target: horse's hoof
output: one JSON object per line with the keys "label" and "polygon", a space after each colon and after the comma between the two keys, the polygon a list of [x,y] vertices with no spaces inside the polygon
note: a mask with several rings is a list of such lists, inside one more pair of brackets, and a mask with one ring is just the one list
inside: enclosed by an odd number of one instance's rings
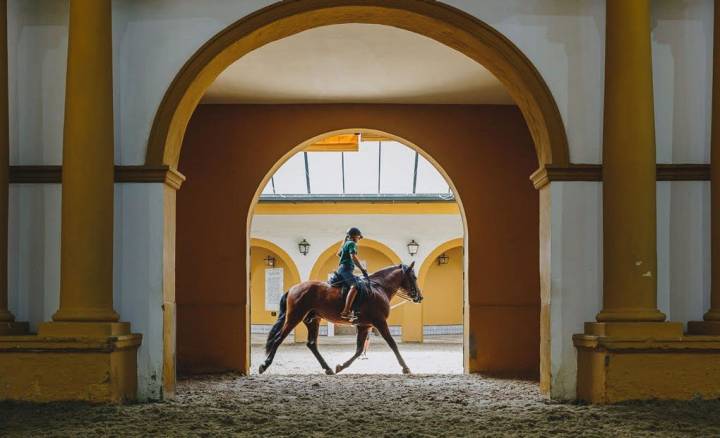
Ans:
{"label": "horse's hoof", "polygon": [[402,374],[412,374],[410,369],[406,367],[407,368],[403,368],[402,372],[404,373]]}
{"label": "horse's hoof", "polygon": [[325,370],[325,374],[328,375],[332,375],[336,374],[329,368]]}
{"label": "horse's hoof", "polygon": [[264,364],[263,364],[259,366],[259,374],[263,374],[264,372],[267,368],[268,367]]}
{"label": "horse's hoof", "polygon": [[335,371],[336,374],[341,372],[343,369],[344,368],[340,365],[337,365]]}

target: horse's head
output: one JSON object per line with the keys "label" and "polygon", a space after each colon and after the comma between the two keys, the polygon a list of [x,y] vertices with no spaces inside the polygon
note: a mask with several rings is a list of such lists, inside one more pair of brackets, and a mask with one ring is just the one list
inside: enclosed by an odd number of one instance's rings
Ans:
{"label": "horse's head", "polygon": [[414,271],[414,266],[415,262],[413,261],[409,266],[401,265],[401,268],[403,272],[403,276],[400,288],[407,292],[412,299],[414,303],[420,303],[423,299],[420,289],[417,284],[417,279],[416,275]]}

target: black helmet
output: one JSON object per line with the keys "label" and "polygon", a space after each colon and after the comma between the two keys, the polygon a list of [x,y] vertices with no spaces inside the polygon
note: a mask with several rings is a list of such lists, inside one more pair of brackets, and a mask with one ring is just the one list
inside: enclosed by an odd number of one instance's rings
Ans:
{"label": "black helmet", "polygon": [[360,237],[362,238],[363,236],[359,228],[355,227],[352,227],[347,230],[346,235],[352,237]]}

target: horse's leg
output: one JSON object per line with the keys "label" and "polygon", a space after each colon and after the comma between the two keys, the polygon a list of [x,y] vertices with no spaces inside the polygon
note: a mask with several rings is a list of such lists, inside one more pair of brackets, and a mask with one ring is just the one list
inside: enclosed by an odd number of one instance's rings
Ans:
{"label": "horse's leg", "polygon": [[319,318],[311,313],[303,321],[308,330],[308,340],[306,344],[327,374],[330,375],[334,374],[332,370],[321,355],[317,347],[317,340],[319,332],[320,318]]}
{"label": "horse's leg", "polygon": [[275,338],[272,344],[264,362],[259,368],[259,373],[262,374],[272,363],[277,350],[284,340],[295,327],[301,322],[304,317],[304,313],[298,313],[291,310],[289,312],[283,327],[279,333]]}
{"label": "horse's leg", "polygon": [[389,329],[385,320],[380,320],[374,324],[377,329],[381,335],[395,354],[398,361],[402,368],[403,374],[410,374],[411,372],[409,368],[400,354],[399,350],[396,343],[390,333]]}
{"label": "horse's leg", "polygon": [[354,355],[348,360],[344,364],[337,364],[335,372],[338,373],[350,366],[354,361],[362,353],[363,349],[364,342],[367,336],[368,331],[370,327],[368,326],[357,326],[357,334],[356,351]]}

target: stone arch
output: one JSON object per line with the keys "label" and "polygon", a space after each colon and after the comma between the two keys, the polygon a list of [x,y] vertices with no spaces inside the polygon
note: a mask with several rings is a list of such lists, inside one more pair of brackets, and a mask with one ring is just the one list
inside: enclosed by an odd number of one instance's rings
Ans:
{"label": "stone arch", "polygon": [[[342,242],[343,241],[338,241],[331,245],[320,254],[313,265],[310,275],[310,279],[316,279],[321,278],[321,274],[320,270],[329,259],[336,256],[337,251]],[[401,264],[401,258],[388,246],[376,240],[364,238],[361,245],[376,250],[390,259],[393,264]]]}
{"label": "stone arch", "polygon": [[563,167],[569,164],[568,144],[562,119],[552,94],[537,70],[523,53],[501,33],[476,18],[457,9],[439,2],[423,0],[308,0],[300,2],[279,2],[244,17],[217,34],[199,49],[184,65],[167,90],[155,116],[148,143],[146,164],[153,166],[165,165],[177,169],[184,134],[191,116],[205,91],[220,73],[242,56],[269,43],[316,27],[347,23],[361,23],[393,26],[429,37],[462,53],[481,64],[501,81],[522,112],[534,142],[540,169],[550,164]]}
{"label": "stone arch", "polygon": [[290,270],[290,277],[294,279],[297,284],[302,280],[297,266],[291,256],[282,248],[270,241],[263,239],[255,238],[251,238],[249,244],[250,247],[257,247],[265,249],[274,253],[280,257],[284,264]]}
{"label": "stone arch", "polygon": [[418,284],[421,288],[424,286],[425,280],[431,267],[439,255],[451,249],[464,246],[464,238],[455,238],[438,245],[435,249],[427,255],[418,271]]}

